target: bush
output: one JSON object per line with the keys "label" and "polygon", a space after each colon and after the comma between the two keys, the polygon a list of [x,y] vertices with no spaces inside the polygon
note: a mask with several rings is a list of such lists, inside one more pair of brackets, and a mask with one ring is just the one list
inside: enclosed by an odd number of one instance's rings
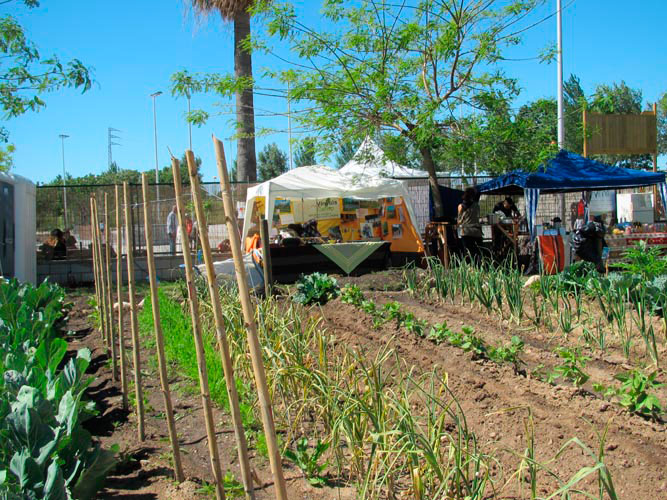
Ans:
{"label": "bush", "polygon": [[308,275],[302,275],[296,283],[296,288],[297,292],[294,296],[293,300],[298,303],[306,305],[315,303],[324,304],[330,300],[337,297],[340,293],[340,289],[335,279],[324,273],[316,273]]}

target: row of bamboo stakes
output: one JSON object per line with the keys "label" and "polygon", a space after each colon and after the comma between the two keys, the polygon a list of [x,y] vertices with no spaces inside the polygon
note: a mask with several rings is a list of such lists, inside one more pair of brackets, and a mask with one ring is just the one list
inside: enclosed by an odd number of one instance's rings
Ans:
{"label": "row of bamboo stakes", "polygon": [[[138,439],[145,441],[145,422],[134,268],[132,217],[128,183],[122,185],[123,202],[121,206],[119,186],[115,186],[115,203],[117,242],[116,273],[117,323],[114,317],[111,265],[108,194],[104,195],[103,205],[104,235],[101,234],[98,201],[94,195],[90,200],[94,281],[100,329],[106,351],[112,360],[112,377],[116,382],[120,379],[123,409],[129,409],[129,393],[128,374],[133,368]],[[229,235],[260,409],[277,500],[287,500],[287,494],[272,410],[253,307],[247,283],[237,219],[233,203],[222,141],[213,138],[226,222]],[[250,465],[246,438],[241,419],[239,401],[216,278],[194,154],[188,150],[186,156],[192,196],[207,279],[215,323],[215,336],[224,372],[245,496],[249,500],[255,500],[253,477],[257,477]],[[158,297],[158,283],[154,260],[152,227],[150,219],[147,175],[142,174],[143,211],[152,312],[161,389],[173,459],[175,479],[180,483],[185,478],[183,468],[167,373],[167,366]],[[182,246],[189,306],[197,360],[202,410],[207,436],[211,468],[218,500],[225,500],[224,482],[217,442],[204,350],[204,339],[200,320],[198,299],[194,283],[193,261],[188,244]],[[131,339],[132,343],[132,368],[128,363],[126,350],[123,311],[123,249],[126,256]],[[172,156],[172,169],[179,226],[182,234],[186,235],[185,218],[179,161]],[[123,242],[123,229],[127,237]],[[124,225],[122,214],[124,205]]]}

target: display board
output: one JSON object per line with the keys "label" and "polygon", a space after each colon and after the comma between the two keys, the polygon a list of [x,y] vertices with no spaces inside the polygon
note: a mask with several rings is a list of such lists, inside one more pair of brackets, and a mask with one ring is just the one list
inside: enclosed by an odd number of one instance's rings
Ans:
{"label": "display board", "polygon": [[584,111],[585,137],[585,148],[584,155],[609,154],[657,154],[657,116],[652,112],[629,115],[592,113]]}
{"label": "display board", "polygon": [[[409,216],[406,204],[402,197],[373,200],[352,198],[296,199],[276,199],[273,217],[271,224],[274,235],[279,228],[294,224],[304,224],[308,222],[316,221],[318,231],[322,237],[345,242],[373,240],[391,241],[391,250],[397,252],[422,252],[423,250],[419,236]],[[255,223],[259,220],[258,215],[265,212],[265,197],[256,197],[251,220]]]}

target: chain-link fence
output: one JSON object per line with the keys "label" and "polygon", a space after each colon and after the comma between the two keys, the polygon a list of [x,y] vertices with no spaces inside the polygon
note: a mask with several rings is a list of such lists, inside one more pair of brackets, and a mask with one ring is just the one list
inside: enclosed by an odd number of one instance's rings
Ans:
{"label": "chain-link fence", "polygon": [[[39,186],[37,190],[37,224],[36,243],[38,260],[49,260],[54,237],[52,233],[56,230],[63,231],[68,250],[63,259],[91,259],[91,230],[90,197],[94,196],[97,201],[98,215],[102,231],[106,231],[105,212],[108,218],[110,242],[113,256],[118,252],[116,222],[115,185],[81,185],[64,188],[60,186]],[[186,215],[186,224],[190,238],[185,238],[178,228],[173,243],[167,227],[167,220],[176,204],[173,184],[151,184],[149,188],[148,199],[149,215],[148,220],[152,225],[154,251],[157,255],[181,253],[184,242],[191,240],[194,249],[195,234],[198,229],[189,185],[183,185],[183,199]],[[203,207],[207,215],[209,238],[214,248],[228,239],[219,183],[201,183],[201,192]],[[128,190],[131,218],[127,226],[131,228],[134,242],[133,249],[135,255],[142,255],[146,253],[143,187],[138,184],[128,184]],[[235,206],[244,208],[247,188],[255,184],[233,183],[232,195]],[[124,226],[125,222],[123,186],[119,186],[121,219]],[[105,196],[108,205],[105,211]],[[65,195],[67,208],[65,212]]]}
{"label": "chain-link fence", "polygon": [[[80,185],[64,187],[60,186],[39,186],[37,190],[37,225],[36,242],[38,263],[53,259],[53,232],[56,228],[66,232],[67,250],[64,260],[88,260],[92,258],[91,241],[90,197],[94,195],[97,201],[100,222],[104,225],[105,217],[104,201],[106,196],[108,204],[107,211],[112,256],[118,252],[116,224],[115,185]],[[178,229],[173,244],[167,226],[167,219],[175,204],[173,184],[151,184],[148,189],[149,219],[153,229],[154,251],[158,257],[181,253],[184,242],[189,241],[194,249],[198,229],[194,212],[191,193],[188,185],[183,186],[183,199],[188,221],[189,238],[185,238]],[[225,251],[228,236],[218,183],[201,183],[202,199],[208,222],[209,239],[214,250]],[[537,223],[541,224],[559,216],[570,230],[576,217],[576,206],[582,195],[578,193],[554,194],[544,194],[540,196],[537,214]],[[141,184],[128,184],[129,201],[131,206],[131,220],[129,224],[133,233],[134,254],[138,256],[146,255],[146,248],[144,226],[144,203]],[[422,233],[430,219],[429,196],[429,183],[427,179],[407,179],[406,183],[410,199],[415,210],[417,230]],[[439,179],[441,185],[456,189],[463,189],[468,186],[481,184],[492,178],[487,176],[452,177]],[[232,183],[232,197],[240,218],[243,218],[247,189],[256,184]],[[481,198],[481,214],[491,213],[492,207],[504,197],[500,195],[492,195]],[[120,185],[121,218],[124,222],[124,204],[123,189]],[[520,197],[516,201],[520,210],[525,214],[525,206]],[[604,221],[608,224],[614,221],[611,212]],[[652,187],[639,189],[650,193]],[[67,209],[65,213],[65,193]]]}

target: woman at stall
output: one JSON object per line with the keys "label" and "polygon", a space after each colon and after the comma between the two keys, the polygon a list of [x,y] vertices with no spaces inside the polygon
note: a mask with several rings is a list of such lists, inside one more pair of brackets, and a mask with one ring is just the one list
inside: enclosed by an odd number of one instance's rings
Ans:
{"label": "woman at stall", "polygon": [[506,217],[510,218],[513,217],[518,219],[521,215],[512,198],[508,196],[503,200],[495,205],[493,209],[493,213],[502,213]]}
{"label": "woman at stall", "polygon": [[479,221],[480,215],[479,199],[480,195],[475,187],[468,187],[464,192],[461,203],[458,207],[457,223],[465,254],[474,262],[479,262],[481,254],[480,250],[483,238],[481,225]]}

